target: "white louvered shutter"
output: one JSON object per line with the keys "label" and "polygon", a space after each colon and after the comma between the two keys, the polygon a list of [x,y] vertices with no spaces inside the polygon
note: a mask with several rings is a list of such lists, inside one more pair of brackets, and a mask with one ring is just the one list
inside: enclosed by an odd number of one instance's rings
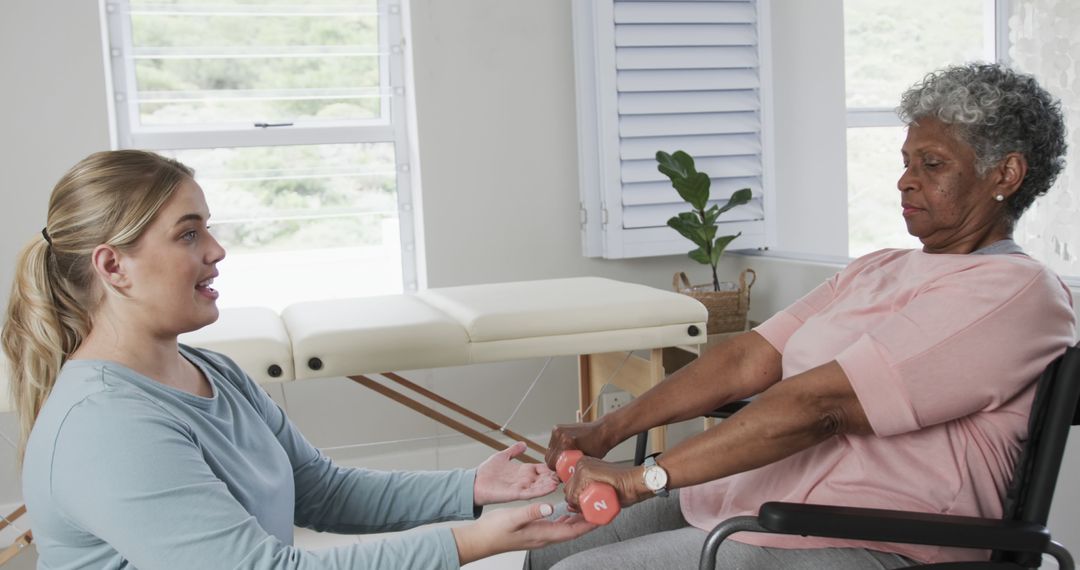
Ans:
{"label": "white louvered shutter", "polygon": [[735,249],[766,247],[771,240],[768,213],[771,209],[768,140],[768,90],[762,79],[769,77],[766,32],[767,6],[763,0],[699,1],[575,0],[574,13],[583,248],[588,257],[622,258],[686,253],[695,246],[666,225],[667,218],[690,209],[656,167],[655,152],[683,150],[695,158],[697,169],[711,175],[711,203],[723,204],[736,189],[751,187],[754,201],[721,215],[718,236],[743,232],[730,246]]}

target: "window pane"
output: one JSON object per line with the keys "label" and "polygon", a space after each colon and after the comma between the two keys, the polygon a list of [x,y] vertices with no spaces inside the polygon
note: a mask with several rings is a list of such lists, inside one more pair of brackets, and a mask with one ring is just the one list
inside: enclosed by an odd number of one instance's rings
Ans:
{"label": "window pane", "polygon": [[264,2],[181,0],[165,3],[158,0],[132,0],[130,11],[133,59],[138,123],[145,126],[182,125],[217,123],[271,123],[328,120],[370,120],[382,117],[381,60],[376,0],[322,1],[313,6],[297,2]]}
{"label": "window pane", "polygon": [[[394,152],[393,143],[181,150],[170,154],[195,169],[196,179],[204,190],[212,214],[211,227],[228,253],[215,286],[222,292],[220,306],[263,305],[281,309],[285,304],[310,299],[338,298],[401,292],[401,263]],[[243,299],[229,294],[243,290]]]}
{"label": "window pane", "polygon": [[905,127],[875,127],[871,128],[848,128],[847,133],[848,173],[848,192],[849,256],[856,257],[884,248],[921,248],[921,243],[908,233],[902,216],[897,181],[903,170],[900,150],[906,135]]}
{"label": "window pane", "polygon": [[975,60],[993,60],[993,37],[985,37],[984,28],[988,18],[992,18],[992,4],[982,0],[850,0],[844,2],[846,81],[847,107],[879,107],[892,108],[898,105],[901,93],[929,72],[946,65]]}

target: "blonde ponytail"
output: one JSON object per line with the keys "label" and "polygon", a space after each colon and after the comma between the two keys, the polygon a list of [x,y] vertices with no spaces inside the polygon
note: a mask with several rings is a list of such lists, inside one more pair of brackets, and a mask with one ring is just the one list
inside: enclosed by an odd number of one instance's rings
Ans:
{"label": "blonde ponytail", "polygon": [[66,356],[76,349],[89,329],[89,319],[84,310],[62,291],[55,291],[50,274],[50,247],[44,239],[38,238],[26,246],[19,255],[18,270],[10,293],[7,318],[1,337],[10,368],[10,399],[16,411],[20,428],[19,456],[21,457],[32,425],[50,392]]}
{"label": "blonde ponytail", "polygon": [[20,252],[0,341],[9,363],[10,397],[20,425],[19,457],[21,461],[32,426],[51,391],[62,366],[87,336],[92,325],[92,315],[102,296],[89,262],[91,253],[99,244],[109,244],[122,249],[130,248],[180,183],[192,176],[192,171],[181,163],[152,153],[132,150],[95,153],[77,164],[59,181],[51,196],[46,228]]}

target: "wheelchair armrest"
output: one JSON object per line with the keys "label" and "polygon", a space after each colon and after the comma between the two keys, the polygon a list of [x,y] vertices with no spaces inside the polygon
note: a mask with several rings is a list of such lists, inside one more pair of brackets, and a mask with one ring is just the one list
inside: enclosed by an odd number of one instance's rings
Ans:
{"label": "wheelchair armrest", "polygon": [[758,515],[758,524],[769,532],[836,538],[986,549],[1033,552],[1043,552],[1050,541],[1050,534],[1046,527],[1035,523],[994,519],[875,509],[776,502],[769,502],[762,505]]}

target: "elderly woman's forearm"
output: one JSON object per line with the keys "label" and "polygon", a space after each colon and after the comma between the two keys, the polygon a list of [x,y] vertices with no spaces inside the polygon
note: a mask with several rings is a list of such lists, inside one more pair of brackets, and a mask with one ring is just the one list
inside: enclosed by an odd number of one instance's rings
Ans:
{"label": "elderly woman's forearm", "polygon": [[871,434],[872,430],[851,386],[839,365],[834,361],[775,385],[740,411],[713,428],[684,441],[664,454],[659,461],[668,471],[672,488],[684,487],[755,469],[782,459],[813,446],[839,434]]}
{"label": "elderly woman's forearm", "polygon": [[728,403],[755,395],[778,381],[781,374],[781,356],[763,337],[751,331],[723,342],[636,398],[627,406],[603,418],[607,430],[616,444],[633,435],[653,427],[695,418]]}

